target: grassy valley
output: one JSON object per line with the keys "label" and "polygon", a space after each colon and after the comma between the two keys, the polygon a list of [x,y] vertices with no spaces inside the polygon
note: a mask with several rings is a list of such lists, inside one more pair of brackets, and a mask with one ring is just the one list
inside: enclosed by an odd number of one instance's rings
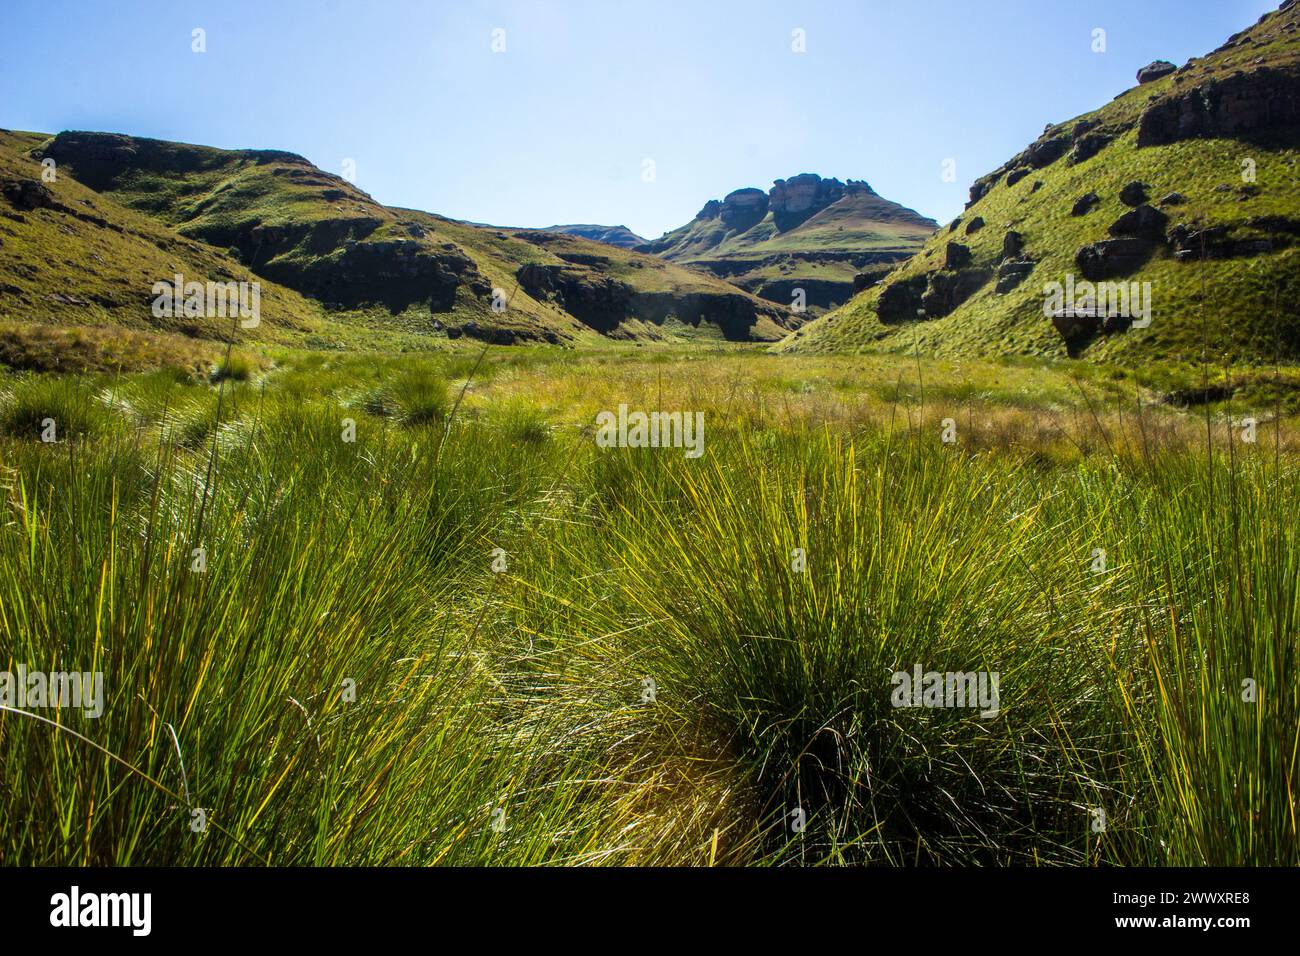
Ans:
{"label": "grassy valley", "polygon": [[[1144,402],[1143,387],[1082,365],[924,362],[906,371],[887,358],[778,358],[725,347],[696,351],[612,349],[574,361],[551,349],[496,349],[457,358],[280,353],[273,366],[211,384],[180,373],[1,379],[0,641],[12,661],[75,660],[106,674],[103,717],[59,711],[53,726],[9,711],[0,720],[5,766],[45,769],[9,777],[0,797],[5,861],[51,864],[588,864],[1293,864],[1296,725],[1297,544],[1288,511],[1300,439],[1293,420],[1264,427],[1251,445],[1223,421]],[[912,663],[1001,673],[998,715],[892,707],[890,674]],[[596,447],[592,417],[620,403],[704,414],[704,455]],[[39,441],[43,418],[57,418],[58,441]],[[1252,704],[1240,696],[1244,677],[1259,689]]]}
{"label": "grassy valley", "polygon": [[[25,867],[466,866],[1300,867],[1300,530],[1290,510],[1300,489],[1300,2],[1291,0],[1202,59],[1147,67],[1139,84],[1092,113],[1049,125],[1037,141],[973,184],[968,208],[943,227],[857,183],[804,175],[709,202],[690,223],[646,244],[624,226],[499,227],[388,205],[294,152],[220,149],[108,132],[0,132],[0,865]],[[260,283],[262,317],[156,311],[154,285],[178,275],[204,283]],[[1044,309],[1047,284],[1069,279],[1150,288],[1150,318],[1092,306]],[[49,694],[29,673],[94,675],[97,699]]]}

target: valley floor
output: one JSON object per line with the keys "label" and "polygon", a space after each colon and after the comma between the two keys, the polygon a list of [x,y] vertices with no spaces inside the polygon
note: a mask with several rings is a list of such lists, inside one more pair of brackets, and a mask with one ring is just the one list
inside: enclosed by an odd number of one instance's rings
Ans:
{"label": "valley floor", "polygon": [[[203,376],[181,351],[158,369],[116,376],[87,361],[76,376],[0,372],[0,862],[11,864],[962,864],[1120,865],[1299,864],[1295,808],[1300,784],[1300,533],[1291,510],[1300,490],[1300,371],[1146,366],[1139,370],[1050,361],[957,362],[868,353],[807,357],[703,346],[487,350],[418,355],[234,351]],[[667,447],[605,447],[597,416],[679,411],[704,428]],[[57,707],[16,688],[22,673],[102,675],[102,700]]]}

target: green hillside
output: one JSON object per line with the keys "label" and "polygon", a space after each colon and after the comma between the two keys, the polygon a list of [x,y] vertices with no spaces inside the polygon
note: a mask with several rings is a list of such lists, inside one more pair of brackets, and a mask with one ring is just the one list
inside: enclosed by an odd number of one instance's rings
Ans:
{"label": "green hillside", "polygon": [[876,276],[917,250],[936,228],[935,222],[876,194],[867,183],[853,180],[844,183],[812,174],[802,174],[787,180],[778,180],[769,192],[753,188],[736,190],[720,201],[711,199],[689,223],[638,249],[703,269],[773,301],[790,305],[795,288],[802,288],[810,311],[815,314],[834,304],[843,303],[864,280]]}
{"label": "green hillside", "polygon": [[[216,317],[153,314],[153,284],[181,274],[191,281],[252,281],[258,277],[230,256],[87,188],[58,167],[43,177],[46,168],[26,153],[46,138],[38,134],[0,131],[0,321],[4,322],[0,360],[9,365],[47,367],[46,353],[76,353],[75,366],[135,367],[166,358],[198,362],[215,353],[203,340],[223,340],[231,334],[231,321]],[[319,307],[292,290],[262,279],[259,327],[239,330],[240,339],[289,344],[326,331]]]}
{"label": "green hillside", "polygon": [[[321,170],[296,154],[269,150],[227,150],[104,133],[64,132],[43,142],[26,141],[33,159],[49,158],[97,193],[166,224],[186,239],[222,250],[259,276],[292,289],[311,300],[342,330],[332,344],[363,347],[418,346],[464,337],[500,343],[533,342],[568,344],[598,341],[600,333],[622,338],[671,338],[696,335],[774,341],[793,326],[785,311],[731,286],[639,254],[573,236],[563,239],[564,258],[552,252],[550,234],[475,226],[416,211],[385,207],[342,177]],[[535,281],[544,272],[551,281]]]}
{"label": "green hillside", "polygon": [[[1094,112],[1048,127],[1041,137],[1016,157],[976,182],[965,214],[934,236],[919,253],[848,304],[796,331],[780,349],[817,351],[865,347],[956,356],[1001,354],[1068,355],[1133,363],[1155,359],[1263,362],[1300,356],[1300,324],[1294,304],[1300,294],[1300,6],[1288,3],[1204,58],[1195,58],[1180,69],[1154,64],[1145,81]],[[1149,284],[1151,322],[1146,328],[1104,313],[1079,317],[1045,315],[1046,285],[1072,279]]]}

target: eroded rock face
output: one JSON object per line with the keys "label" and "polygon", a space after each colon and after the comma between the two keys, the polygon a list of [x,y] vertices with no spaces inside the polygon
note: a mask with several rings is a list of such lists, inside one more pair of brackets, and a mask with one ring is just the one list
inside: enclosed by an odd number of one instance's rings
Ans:
{"label": "eroded rock face", "polygon": [[722,210],[722,202],[718,200],[708,200],[704,206],[696,215],[696,219],[710,219],[719,218]]}
{"label": "eroded rock face", "polygon": [[1222,78],[1211,78],[1199,85],[1158,101],[1145,111],[1140,120],[1137,147],[1160,145],[1193,138],[1241,137],[1270,128],[1300,123],[1300,73],[1262,67],[1249,73],[1235,73]]}
{"label": "eroded rock face", "polygon": [[380,303],[394,310],[425,303],[432,312],[450,312],[454,306],[457,289],[463,284],[476,297],[490,296],[492,286],[478,271],[472,260],[458,251],[444,250],[433,252],[411,240],[390,240],[379,242],[359,242],[345,247],[340,255],[316,261],[315,265],[299,268],[294,260],[270,263],[261,270],[269,278],[300,289],[320,300],[354,307],[368,303]]}
{"label": "eroded rock face", "polygon": [[[242,262],[254,272],[332,306],[380,305],[396,312],[416,305],[434,312],[451,312],[460,293],[480,298],[491,295],[491,285],[472,260],[453,243],[436,243],[428,226],[408,220],[395,220],[347,181],[317,168],[299,155],[279,150],[220,151],[198,146],[119,135],[71,131],[59,134],[43,148],[43,154],[72,169],[78,180],[96,190],[111,189],[142,171],[174,177],[211,168],[214,163],[230,162],[235,170],[247,163],[266,168],[270,175],[313,191],[326,215],[315,214],[267,224],[252,208],[233,205],[227,215],[189,221],[177,226],[183,233],[221,249],[236,249]],[[343,211],[335,204],[346,198],[373,212]],[[208,199],[220,202],[223,190],[218,189]],[[136,200],[147,209],[150,200]]]}
{"label": "eroded rock face", "polygon": [[[796,290],[802,290],[804,304],[809,307],[829,309],[845,301],[858,290],[859,280],[856,275],[852,285],[838,280],[826,280],[807,277],[774,279],[746,289],[762,298],[775,303],[790,304],[794,303]],[[860,275],[865,283],[863,289],[880,276]]]}
{"label": "eroded rock face", "polygon": [[770,192],[769,205],[778,230],[783,231],[793,228],[844,196],[846,185],[837,179],[823,179],[816,174],[804,173],[786,180],[776,180]]}
{"label": "eroded rock face", "polygon": [[953,271],[944,270],[930,274],[928,284],[922,299],[922,305],[927,318],[938,318],[948,315],[988,282],[992,275],[991,270],[983,268],[964,268]]}
{"label": "eroded rock face", "polygon": [[785,317],[779,309],[737,293],[640,292],[628,284],[578,265],[524,264],[515,272],[520,286],[536,299],[554,302],[589,327],[604,334],[615,333],[621,323],[630,317],[660,324],[671,315],[683,322],[696,325],[706,321],[717,324],[726,339],[733,341],[748,341],[753,338],[752,327],[764,316],[782,324]]}
{"label": "eroded rock face", "polygon": [[633,291],[630,286],[606,276],[593,275],[585,269],[566,265],[542,264],[525,264],[516,271],[516,276],[522,288],[536,299],[553,301],[585,324],[600,332],[611,332],[628,314]]}
{"label": "eroded rock face", "polygon": [[926,276],[919,276],[904,280],[896,281],[884,288],[877,303],[877,315],[883,323],[892,323],[916,320],[922,311],[922,297],[926,290],[928,280]]}
{"label": "eroded rock face", "polygon": [[721,221],[726,228],[739,232],[746,231],[758,223],[766,216],[769,206],[769,196],[758,188],[745,188],[734,191],[726,196],[722,202],[719,214]]}

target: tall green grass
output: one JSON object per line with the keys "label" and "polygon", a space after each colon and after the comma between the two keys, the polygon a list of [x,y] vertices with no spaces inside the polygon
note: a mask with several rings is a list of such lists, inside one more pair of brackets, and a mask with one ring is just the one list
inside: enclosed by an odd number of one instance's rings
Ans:
{"label": "tall green grass", "polygon": [[[99,720],[70,710],[0,711],[0,859],[9,864],[334,864],[731,863],[1295,865],[1300,702],[1295,461],[1261,453],[1091,455],[1068,469],[1008,449],[970,453],[922,429],[767,424],[760,408],[709,418],[705,457],[688,460],[680,449],[598,449],[583,424],[553,420],[524,394],[465,416],[445,381],[477,374],[468,367],[316,360],[272,369],[257,384],[148,375],[118,381],[21,380],[0,403],[0,421],[24,422],[47,406],[97,422],[49,445],[19,426],[0,435],[0,669],[104,671],[107,702]],[[998,672],[999,713],[893,707],[892,672],[924,670]]]}

